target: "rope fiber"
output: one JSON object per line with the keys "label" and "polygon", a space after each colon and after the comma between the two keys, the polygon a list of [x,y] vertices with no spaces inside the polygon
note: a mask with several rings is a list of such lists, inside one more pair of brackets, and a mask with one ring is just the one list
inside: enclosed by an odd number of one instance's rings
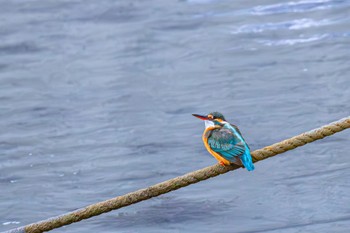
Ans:
{"label": "rope fiber", "polygon": [[[57,228],[95,216],[152,198],[178,189],[231,171],[240,168],[240,167],[236,165],[224,166],[217,164],[195,171],[186,174],[154,185],[147,188],[138,190],[133,192],[104,201],[90,205],[86,207],[45,220],[7,231],[3,233],[37,233],[51,230]],[[309,131],[288,139],[252,152],[253,161],[257,162],[265,159],[285,152],[331,135],[344,130],[350,127],[350,116],[316,129]]]}

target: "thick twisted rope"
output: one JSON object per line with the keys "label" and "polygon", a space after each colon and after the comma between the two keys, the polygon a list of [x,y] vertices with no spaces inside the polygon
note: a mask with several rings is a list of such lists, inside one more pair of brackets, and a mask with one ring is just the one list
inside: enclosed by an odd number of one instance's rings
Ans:
{"label": "thick twisted rope", "polygon": [[[5,233],[17,233],[21,232],[30,233],[37,233],[47,231],[89,218],[117,209],[170,192],[178,189],[228,172],[240,168],[234,165],[224,167],[218,164],[217,164],[162,182],[144,189],[143,189],[110,199],[105,201],[90,205],[84,208],[42,221],[8,231]],[[253,160],[256,162],[268,158],[314,141],[331,135],[346,129],[350,127],[350,117],[347,117],[319,128],[312,130],[291,138],[257,150],[252,153]]]}

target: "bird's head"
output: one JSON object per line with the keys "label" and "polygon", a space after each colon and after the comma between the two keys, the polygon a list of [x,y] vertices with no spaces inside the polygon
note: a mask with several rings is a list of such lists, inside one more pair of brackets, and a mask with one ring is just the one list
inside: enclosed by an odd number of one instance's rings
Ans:
{"label": "bird's head", "polygon": [[212,112],[206,115],[204,115],[192,114],[192,115],[200,119],[205,121],[205,126],[206,128],[210,126],[220,125],[221,126],[225,124],[226,122],[226,120],[222,113],[216,112]]}

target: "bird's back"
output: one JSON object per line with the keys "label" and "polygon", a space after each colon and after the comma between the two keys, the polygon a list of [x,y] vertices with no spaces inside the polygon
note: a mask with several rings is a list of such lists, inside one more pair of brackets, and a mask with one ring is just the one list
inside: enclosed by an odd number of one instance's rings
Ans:
{"label": "bird's back", "polygon": [[221,129],[217,129],[213,130],[209,138],[209,143],[212,148],[220,148],[224,150],[227,149],[227,150],[232,148],[233,146],[239,142],[239,138],[236,136],[232,130],[225,128],[219,128]]}
{"label": "bird's back", "polygon": [[210,147],[213,151],[217,153],[225,159],[229,161],[230,163],[234,163],[238,165],[242,165],[241,160],[240,162],[239,156],[243,155],[243,154],[245,150],[244,144],[240,139],[238,135],[231,129],[230,129],[222,127],[219,129],[214,129],[208,139],[208,143]]}
{"label": "bird's back", "polygon": [[208,138],[208,143],[210,147],[214,152],[218,154],[231,163],[234,163],[238,165],[243,165],[249,170],[253,170],[254,168],[251,157],[250,150],[237,127],[233,125],[226,123],[223,127],[212,130],[211,134]]}

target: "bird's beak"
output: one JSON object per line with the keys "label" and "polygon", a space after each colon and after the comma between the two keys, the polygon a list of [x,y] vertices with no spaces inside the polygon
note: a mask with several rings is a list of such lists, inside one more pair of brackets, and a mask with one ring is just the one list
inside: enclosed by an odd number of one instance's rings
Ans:
{"label": "bird's beak", "polygon": [[202,120],[208,120],[210,119],[206,116],[204,116],[196,114],[192,114],[193,116],[198,118]]}

